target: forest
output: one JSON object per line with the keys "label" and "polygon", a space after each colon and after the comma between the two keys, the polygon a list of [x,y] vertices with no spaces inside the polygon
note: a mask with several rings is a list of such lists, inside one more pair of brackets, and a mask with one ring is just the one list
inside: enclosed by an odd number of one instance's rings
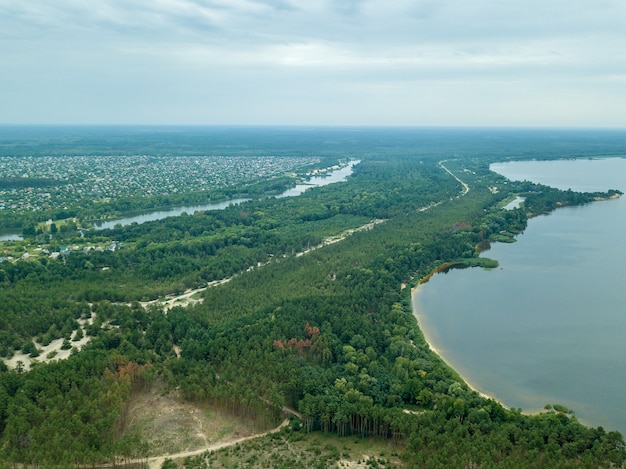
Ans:
{"label": "forest", "polygon": [[[411,309],[411,288],[435,269],[450,262],[473,263],[492,242],[510,240],[523,231],[529,218],[565,205],[583,204],[620,194],[617,190],[593,194],[559,190],[526,182],[511,182],[489,170],[489,163],[506,158],[500,153],[480,152],[445,158],[434,146],[383,142],[360,151],[360,162],[347,182],[316,188],[292,198],[260,197],[223,210],[191,214],[106,230],[56,232],[50,246],[116,244],[116,250],[80,249],[55,258],[39,257],[0,263],[0,356],[8,359],[21,352],[34,358],[29,367],[0,366],[0,467],[78,467],[110,464],[122,458],[139,459],[157,451],[142,442],[142,435],[125,433],[128,401],[156,383],[180,392],[188,402],[201,402],[270,429],[282,421],[284,406],[299,412],[290,429],[304,435],[320,433],[394,441],[404,467],[623,467],[626,447],[620,432],[585,426],[559,404],[531,416],[477,394],[427,346]],[[71,352],[67,359],[43,361],[38,349],[60,338]],[[158,299],[198,289],[197,302],[165,309]],[[526,197],[522,207],[504,211],[502,207],[516,196]],[[81,347],[72,346],[85,335],[90,340]],[[323,241],[350,232],[335,243]],[[529,156],[510,152],[507,159]]]}

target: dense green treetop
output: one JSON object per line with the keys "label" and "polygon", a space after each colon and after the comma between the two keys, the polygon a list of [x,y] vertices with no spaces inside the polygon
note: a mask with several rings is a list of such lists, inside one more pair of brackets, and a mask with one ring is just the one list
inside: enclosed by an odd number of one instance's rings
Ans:
{"label": "dense green treetop", "polygon": [[[74,340],[80,326],[91,341],[64,361],[34,364],[30,371],[0,368],[0,460],[30,464],[86,464],[110,461],[115,455],[142,456],[142,442],[123,436],[125,401],[156,378],[181,391],[187,399],[208,402],[241,416],[274,425],[286,404],[302,413],[302,431],[320,430],[345,435],[390,437],[400,444],[408,467],[607,467],[622,464],[626,454],[620,433],[585,427],[558,405],[530,417],[477,394],[427,346],[411,311],[410,288],[434,269],[456,262],[470,264],[494,240],[510,240],[525,229],[527,217],[564,205],[586,203],[606,194],[580,194],[527,183],[513,183],[487,170],[491,161],[534,155],[536,142],[524,144],[524,132],[493,144],[485,142],[488,131],[461,131],[447,143],[452,131],[366,133],[350,130],[332,135],[345,140],[346,148],[361,160],[347,182],[313,189],[296,198],[260,198],[226,209],[99,231],[59,233],[46,247],[80,246],[54,259],[43,255],[0,264],[0,355],[7,357],[21,351],[33,354],[43,344],[58,339]],[[325,133],[302,131],[303,152],[316,151],[328,157],[343,153]],[[201,290],[193,305],[165,310],[153,300],[226,279],[230,280]],[[501,206],[515,195],[526,195],[525,207],[504,211]],[[550,145],[551,156],[570,156],[571,144]],[[280,133],[279,151],[285,151],[288,139]],[[341,234],[340,242],[323,243]],[[325,134],[324,144],[313,141]]]}

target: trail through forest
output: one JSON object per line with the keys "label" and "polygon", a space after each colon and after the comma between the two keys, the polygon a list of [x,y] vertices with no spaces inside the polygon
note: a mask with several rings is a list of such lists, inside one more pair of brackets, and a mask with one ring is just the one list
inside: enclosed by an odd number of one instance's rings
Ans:
{"label": "trail through forest", "polygon": [[[167,459],[174,460],[201,454],[208,451],[214,451],[236,445],[242,442],[276,433],[280,431],[290,423],[288,417],[278,427],[263,433],[244,437],[234,440],[220,442],[208,445],[204,448],[151,457],[130,462],[147,463],[150,469],[159,469]],[[223,284],[231,280],[235,276],[218,281],[212,282],[206,286],[196,289],[187,291],[180,295],[163,298],[148,303],[144,303],[144,307],[159,302],[163,305],[165,312],[175,306],[186,306],[202,299],[192,299],[193,295],[211,287]],[[387,220],[376,219],[357,228],[344,231],[338,236],[326,238],[323,242],[304,251],[296,253],[296,256],[301,256],[320,248],[341,241],[356,232],[370,230],[376,225]],[[457,198],[465,196],[470,190],[470,186],[456,176],[442,163],[446,161],[442,161],[437,164],[446,172],[461,184],[463,188]],[[301,414],[290,408],[284,407],[282,412],[302,418]],[[442,200],[417,210],[423,212],[441,204]],[[256,267],[261,267],[266,264],[261,264]]]}
{"label": "trail through forest", "polygon": [[[198,449],[170,454],[139,459],[121,461],[122,463],[131,464],[147,464],[147,467],[151,469],[160,469],[166,460],[176,460],[192,456],[196,456],[203,453],[211,451],[216,451],[227,447],[234,446],[243,442],[254,439],[263,437],[280,431],[289,424],[289,418],[287,418],[277,427],[265,432],[240,438],[233,440],[219,442],[212,444],[210,444],[205,447]],[[293,414],[298,414],[294,410]]]}
{"label": "trail through forest", "polygon": [[[209,288],[224,284],[232,280],[238,273],[231,277],[211,282],[202,287],[188,290],[181,294],[177,295],[170,295],[147,302],[142,302],[143,307],[147,308],[151,305],[160,304],[165,312],[176,306],[186,307],[192,304],[201,302],[202,298],[194,298],[195,295]],[[341,234],[324,239],[320,244],[310,247],[305,250],[295,254],[296,258],[302,256],[320,248],[342,241],[352,234],[373,229],[378,224],[383,223],[387,220],[381,219],[375,219],[370,222],[356,228],[343,231]],[[468,184],[463,181],[453,173],[443,164],[446,160],[442,160],[437,164],[441,169],[447,173],[462,185],[463,189],[457,198],[464,196],[469,192],[470,188]],[[420,212],[424,212],[441,204],[444,201],[438,201],[417,209]],[[249,267],[247,271],[266,266],[268,262]]]}
{"label": "trail through forest", "polygon": [[[201,302],[203,298],[194,298],[195,295],[209,288],[225,284],[240,274],[236,274],[227,278],[211,282],[204,286],[194,289],[190,289],[179,295],[170,295],[147,302],[140,303],[145,309],[152,305],[156,305],[160,304],[165,312],[177,306],[185,307],[195,303]],[[375,219],[357,228],[344,230],[341,234],[324,239],[320,244],[310,247],[303,251],[295,253],[296,258],[302,256],[325,246],[339,242],[345,239],[349,236],[357,232],[370,230],[376,225],[387,221],[383,219]],[[270,261],[249,267],[246,271],[250,271],[256,268],[260,268],[268,264]]]}

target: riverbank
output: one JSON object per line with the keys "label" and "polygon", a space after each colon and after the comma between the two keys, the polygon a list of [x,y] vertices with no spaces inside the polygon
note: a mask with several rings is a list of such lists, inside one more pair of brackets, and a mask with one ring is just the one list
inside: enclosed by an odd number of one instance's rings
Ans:
{"label": "riverbank", "polygon": [[467,386],[472,390],[484,398],[493,400],[497,402],[505,408],[510,408],[495,396],[478,388],[476,384],[467,379],[467,376],[459,372],[459,369],[453,365],[444,350],[436,346],[432,338],[432,334],[425,325],[425,321],[418,308],[416,298],[419,293],[419,287],[428,281],[431,277],[437,273],[443,272],[455,265],[454,261],[441,265],[432,271],[418,282],[411,290],[411,302],[412,314],[416,319],[423,336],[424,340],[432,352],[441,358],[449,367],[453,369]]}
{"label": "riverbank", "polygon": [[457,268],[460,269],[471,267],[481,267],[487,269],[497,268],[499,264],[497,260],[487,258],[475,257],[473,258],[467,258],[446,262],[436,267],[420,280],[418,285],[428,282],[435,274],[448,272],[449,270]]}

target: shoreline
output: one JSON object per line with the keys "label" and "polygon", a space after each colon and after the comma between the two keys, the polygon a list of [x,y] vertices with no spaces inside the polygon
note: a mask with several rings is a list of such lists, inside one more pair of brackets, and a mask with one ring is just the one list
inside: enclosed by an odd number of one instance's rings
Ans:
{"label": "shoreline", "polygon": [[424,277],[413,287],[411,289],[411,311],[417,322],[425,342],[433,353],[437,355],[440,359],[456,373],[468,387],[472,391],[476,392],[481,397],[492,400],[496,402],[509,411],[510,407],[505,404],[495,396],[481,390],[464,375],[460,373],[458,369],[454,367],[441,351],[441,350],[434,345],[431,337],[428,335],[426,330],[423,326],[424,322],[422,316],[418,310],[415,303],[415,297],[418,293],[418,289],[422,284],[427,282],[431,277],[442,270],[440,265]]}

